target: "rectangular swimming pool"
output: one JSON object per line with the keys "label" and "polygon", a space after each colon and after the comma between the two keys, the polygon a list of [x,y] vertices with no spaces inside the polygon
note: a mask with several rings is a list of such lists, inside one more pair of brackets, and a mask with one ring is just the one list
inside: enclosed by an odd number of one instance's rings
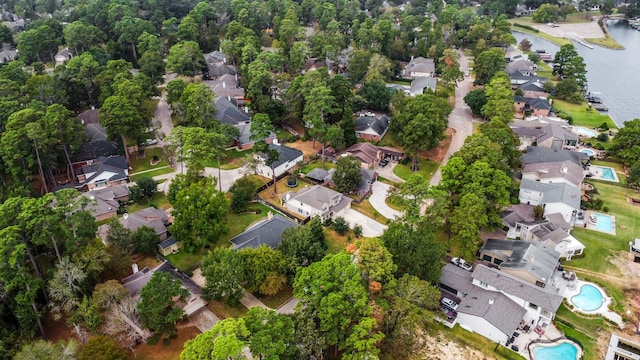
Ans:
{"label": "rectangular swimming pool", "polygon": [[595,167],[600,171],[602,179],[611,180],[615,180],[615,175],[614,177],[613,169],[609,167],[603,167],[597,166],[599,167]]}
{"label": "rectangular swimming pool", "polygon": [[609,215],[597,213],[593,213],[597,220],[597,223],[595,224],[595,228],[600,231],[612,233],[614,231],[612,217]]}
{"label": "rectangular swimming pool", "polygon": [[596,131],[582,127],[574,127],[573,130],[573,132],[579,135],[580,135],[593,138],[594,137],[595,137],[598,135]]}

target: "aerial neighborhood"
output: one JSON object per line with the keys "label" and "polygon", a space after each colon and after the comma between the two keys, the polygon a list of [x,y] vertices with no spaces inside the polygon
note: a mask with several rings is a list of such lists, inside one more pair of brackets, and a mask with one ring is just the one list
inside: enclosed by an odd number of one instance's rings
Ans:
{"label": "aerial neighborhood", "polygon": [[623,49],[607,28],[613,24],[634,35],[640,23],[640,2],[551,2],[488,0],[482,2],[262,0],[149,2],[6,0],[0,9],[0,360],[253,359],[409,359],[640,360],[640,117],[621,119],[607,114],[621,104],[591,89],[584,49]]}

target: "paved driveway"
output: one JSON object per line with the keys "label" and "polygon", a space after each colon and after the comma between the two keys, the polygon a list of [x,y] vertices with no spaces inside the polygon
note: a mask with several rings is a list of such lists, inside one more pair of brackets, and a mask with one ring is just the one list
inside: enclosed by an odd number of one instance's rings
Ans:
{"label": "paved driveway", "polygon": [[381,181],[377,181],[372,184],[372,192],[369,198],[369,201],[374,209],[387,219],[393,219],[398,218],[402,216],[402,212],[395,210],[391,208],[386,204],[385,200],[388,196],[388,192],[391,186],[385,183],[379,182]]}
{"label": "paved driveway", "polygon": [[355,225],[361,225],[363,232],[363,236],[368,237],[377,237],[382,235],[387,226],[380,223],[357,211],[353,209],[348,209],[345,213],[344,218],[350,225],[352,227]]}

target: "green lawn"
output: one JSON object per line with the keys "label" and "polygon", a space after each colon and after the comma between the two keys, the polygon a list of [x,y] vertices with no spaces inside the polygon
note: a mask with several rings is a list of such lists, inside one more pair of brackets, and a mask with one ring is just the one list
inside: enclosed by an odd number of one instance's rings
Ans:
{"label": "green lawn", "polygon": [[267,306],[273,309],[276,309],[293,297],[293,289],[290,284],[286,284],[284,288],[277,294],[273,296],[262,296],[258,295],[258,298]]}
{"label": "green lawn", "polygon": [[[149,148],[145,149],[144,153],[144,157],[140,158],[136,156],[132,156],[130,160],[130,164],[132,168],[131,173],[149,170],[162,167],[169,165],[167,158],[163,152],[163,148],[159,147]],[[154,165],[151,165],[150,162],[153,156],[157,156],[160,160],[160,162]]]}
{"label": "green lawn", "polygon": [[173,168],[169,167],[166,167],[162,168],[135,175],[130,176],[131,181],[134,182],[141,178],[146,177],[152,177],[165,174],[171,173],[175,171]]}
{"label": "green lawn", "polygon": [[162,192],[156,192],[149,201],[143,201],[141,204],[135,203],[127,206],[127,211],[130,213],[152,206],[156,208],[168,209],[171,206],[168,200],[166,195]]}
{"label": "green lawn", "polygon": [[449,329],[442,326],[443,333],[451,336],[453,341],[463,346],[472,348],[480,351],[490,357],[502,360],[522,360],[524,358],[515,352],[502,346],[496,347],[496,343],[476,333],[472,333],[463,329],[457,324],[453,329]]}
{"label": "green lawn", "polygon": [[[317,159],[310,162],[303,166],[300,170],[301,173],[306,174],[307,174],[316,168],[320,168],[322,166],[322,162],[321,159]],[[332,163],[332,162],[325,159],[325,168],[326,170],[337,167],[336,166],[336,164]]]}
{"label": "green lawn", "polygon": [[[640,236],[640,217],[637,216],[639,208],[627,202],[627,196],[640,197],[636,191],[619,186],[600,182],[591,182],[599,193],[594,197],[604,199],[604,206],[609,207],[609,214],[615,216],[616,227],[616,235],[612,235],[579,227],[575,227],[572,234],[586,246],[585,257],[569,261],[569,265],[578,267],[597,272],[615,276],[621,275],[614,265],[607,260],[621,250],[628,249],[628,242],[635,238]],[[619,225],[625,226],[623,230]]]}
{"label": "green lawn", "polygon": [[560,330],[564,331],[566,335],[576,339],[580,342],[584,349],[585,354],[583,359],[588,360],[592,359],[594,360],[599,359],[596,350],[597,344],[596,340],[601,332],[605,331],[612,326],[600,317],[588,317],[577,314],[568,309],[563,303],[556,313],[556,324]]}
{"label": "green lawn", "polygon": [[195,269],[202,258],[207,253],[207,249],[202,249],[194,253],[189,253],[185,251],[180,251],[176,253],[166,256],[169,262],[175,266],[180,270],[190,275]]}
{"label": "green lawn", "polygon": [[376,210],[374,209],[369,200],[365,199],[359,204],[352,202],[351,207],[355,210],[373,219],[382,224],[386,224],[388,220]]}
{"label": "green lawn", "polygon": [[[225,155],[220,158],[220,168],[225,170],[229,170],[237,168],[242,166],[245,164],[247,157],[252,156],[253,152],[250,150],[238,151],[236,148],[225,150]],[[218,164],[217,159],[213,161],[207,161],[203,159],[199,162],[205,167],[210,167],[217,168]]]}
{"label": "green lawn", "polygon": [[384,146],[398,148],[402,149],[403,145],[399,138],[397,137],[395,133],[389,132],[378,142],[377,146]]}
{"label": "green lawn", "polygon": [[554,108],[558,110],[558,112],[564,112],[571,116],[573,120],[573,125],[584,126],[590,128],[599,127],[605,122],[612,130],[618,128],[617,126],[610,116],[601,114],[596,110],[587,111],[587,103],[577,104],[573,104],[562,100],[554,99],[553,103]]}
{"label": "green lawn", "polygon": [[222,302],[216,301],[209,301],[206,307],[221,319],[232,318],[237,318],[244,317],[248,313],[248,309],[242,304],[238,304],[237,306],[233,307],[227,305]]}
{"label": "green lawn", "polygon": [[[440,164],[434,161],[426,159],[418,159],[418,167],[419,169],[416,173],[424,177],[425,179],[429,180],[438,168]],[[415,172],[411,172],[411,167],[412,161],[410,161],[405,165],[400,163],[395,166],[393,170],[394,174],[403,179],[406,180]]]}

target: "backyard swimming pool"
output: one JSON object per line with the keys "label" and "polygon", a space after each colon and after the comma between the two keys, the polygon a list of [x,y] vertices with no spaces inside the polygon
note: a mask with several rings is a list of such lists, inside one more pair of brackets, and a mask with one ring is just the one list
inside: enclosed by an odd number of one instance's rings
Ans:
{"label": "backyard swimming pool", "polygon": [[579,294],[576,295],[570,298],[570,302],[575,306],[581,310],[585,312],[595,311],[601,307],[604,302],[604,296],[600,290],[594,286],[589,284],[585,284],[581,286]]}
{"label": "backyard swimming pool", "polygon": [[594,227],[598,230],[611,233],[614,232],[614,227],[612,219],[613,218],[609,215],[597,213],[593,213],[593,214],[597,220],[597,222]]}
{"label": "backyard swimming pool", "polygon": [[591,157],[595,156],[595,151],[588,149],[581,149],[580,152],[584,153],[590,156]]}
{"label": "backyard swimming pool", "polygon": [[573,130],[573,132],[579,135],[580,135],[588,137],[595,137],[598,135],[596,131],[589,129],[581,127],[574,127]]}
{"label": "backyard swimming pool", "polygon": [[615,180],[613,169],[609,167],[603,167],[597,166],[599,167],[595,167],[601,172],[601,176],[603,179],[610,180]]}
{"label": "backyard swimming pool", "polygon": [[566,341],[554,346],[536,346],[533,350],[533,358],[536,360],[574,360],[578,359],[578,347],[572,343]]}

